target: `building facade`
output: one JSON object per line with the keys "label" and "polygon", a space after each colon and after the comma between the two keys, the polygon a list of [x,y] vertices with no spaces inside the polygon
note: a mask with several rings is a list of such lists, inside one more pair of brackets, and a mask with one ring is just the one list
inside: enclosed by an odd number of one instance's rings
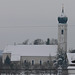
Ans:
{"label": "building facade", "polygon": [[3,64],[5,60],[8,55],[12,62],[16,61],[20,61],[21,63],[22,64],[27,61],[28,62],[30,62],[32,64],[42,64],[46,62],[49,62],[51,59],[54,60],[57,52],[57,45],[8,45],[5,49],[3,53],[2,60]]}
{"label": "building facade", "polygon": [[[40,65],[44,63],[49,63],[51,61],[49,57],[50,56],[21,56],[20,58],[21,64],[25,63],[26,61],[31,63],[31,65],[40,64]],[[55,59],[53,57],[50,58]]]}

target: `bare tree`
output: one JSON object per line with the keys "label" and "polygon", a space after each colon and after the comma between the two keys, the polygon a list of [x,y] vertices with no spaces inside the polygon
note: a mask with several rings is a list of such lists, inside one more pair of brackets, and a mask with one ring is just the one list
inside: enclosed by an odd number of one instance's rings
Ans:
{"label": "bare tree", "polygon": [[43,45],[44,43],[45,42],[41,39],[37,39],[35,40],[34,41],[34,45]]}
{"label": "bare tree", "polygon": [[25,40],[22,44],[24,45],[28,45],[29,39]]}

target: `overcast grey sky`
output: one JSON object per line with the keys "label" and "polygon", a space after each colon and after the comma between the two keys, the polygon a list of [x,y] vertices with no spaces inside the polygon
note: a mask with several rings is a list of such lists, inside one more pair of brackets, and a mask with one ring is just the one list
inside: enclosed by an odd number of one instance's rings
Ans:
{"label": "overcast grey sky", "polygon": [[[39,38],[46,40],[48,38],[58,38],[58,24],[57,17],[60,16],[61,12],[62,4],[64,4],[65,12],[65,13],[68,17],[69,18],[68,23],[68,49],[71,48],[75,49],[75,0],[0,0],[0,49],[4,49],[6,45],[13,44],[15,42],[20,43],[27,39],[33,40]],[[42,26],[40,27],[39,27],[37,26]],[[41,27],[43,26],[45,27]],[[46,27],[47,26],[49,27]]]}

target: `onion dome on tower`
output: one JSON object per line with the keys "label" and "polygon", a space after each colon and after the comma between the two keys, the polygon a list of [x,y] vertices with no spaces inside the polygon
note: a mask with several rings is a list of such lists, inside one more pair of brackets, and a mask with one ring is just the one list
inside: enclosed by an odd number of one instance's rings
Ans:
{"label": "onion dome on tower", "polygon": [[68,18],[64,15],[64,7],[62,7],[62,12],[60,17],[58,17],[58,21],[59,23],[63,23],[63,24],[67,23]]}

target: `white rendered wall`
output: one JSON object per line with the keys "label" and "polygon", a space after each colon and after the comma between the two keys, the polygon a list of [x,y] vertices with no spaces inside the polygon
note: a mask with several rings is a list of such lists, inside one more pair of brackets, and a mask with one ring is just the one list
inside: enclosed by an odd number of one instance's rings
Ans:
{"label": "white rendered wall", "polygon": [[[28,61],[32,64],[32,60],[34,60],[34,64],[40,64],[40,60],[41,61],[43,65],[44,62],[50,61],[50,57],[48,56],[21,56],[20,60],[22,64],[23,63],[24,63],[25,60]],[[55,58],[51,56],[52,60]]]}
{"label": "white rendered wall", "polygon": [[[58,50],[62,50],[66,52],[67,52],[67,24],[63,24],[59,23],[58,26]],[[62,31],[63,29],[63,33],[62,35]]]}

